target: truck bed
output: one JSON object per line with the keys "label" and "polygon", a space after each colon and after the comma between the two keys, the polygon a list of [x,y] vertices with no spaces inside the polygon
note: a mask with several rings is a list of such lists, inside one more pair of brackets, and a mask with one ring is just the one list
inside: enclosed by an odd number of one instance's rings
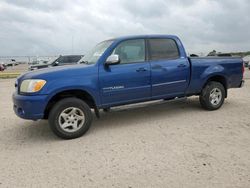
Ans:
{"label": "truck bed", "polygon": [[199,93],[207,79],[208,75],[211,77],[214,75],[222,75],[220,76],[226,78],[227,82],[227,88],[236,88],[240,86],[241,82],[243,76],[238,76],[243,74],[242,73],[243,61],[240,57],[189,57],[190,66],[191,72],[190,70],[191,77],[189,86],[187,90],[187,94],[192,94]]}

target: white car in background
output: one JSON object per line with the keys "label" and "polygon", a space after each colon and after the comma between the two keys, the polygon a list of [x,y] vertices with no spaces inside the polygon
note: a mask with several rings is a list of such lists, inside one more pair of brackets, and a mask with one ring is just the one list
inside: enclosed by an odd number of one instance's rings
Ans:
{"label": "white car in background", "polygon": [[4,64],[5,63],[1,63],[0,61],[0,71],[4,71],[6,68]]}
{"label": "white car in background", "polygon": [[249,65],[250,66],[249,64],[250,60],[250,55],[243,57],[244,66],[249,68],[250,69]]}
{"label": "white car in background", "polygon": [[20,63],[17,63],[15,59],[7,59],[9,60],[4,60],[4,62],[2,64],[6,67],[12,67],[17,65]]}

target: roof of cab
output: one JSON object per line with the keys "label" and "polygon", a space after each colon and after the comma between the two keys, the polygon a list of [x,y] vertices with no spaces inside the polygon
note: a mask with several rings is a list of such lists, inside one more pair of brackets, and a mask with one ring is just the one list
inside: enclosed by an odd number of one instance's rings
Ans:
{"label": "roof of cab", "polygon": [[130,39],[145,38],[169,38],[178,39],[178,37],[174,35],[169,35],[157,34],[154,34],[150,35],[135,35],[125,36],[117,37],[109,40],[126,40]]}

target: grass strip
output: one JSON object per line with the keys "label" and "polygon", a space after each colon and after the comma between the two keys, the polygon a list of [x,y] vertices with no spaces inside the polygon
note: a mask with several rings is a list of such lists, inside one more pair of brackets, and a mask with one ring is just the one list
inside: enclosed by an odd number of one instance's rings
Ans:
{"label": "grass strip", "polygon": [[18,77],[21,73],[16,72],[14,73],[6,73],[2,72],[4,73],[0,73],[0,79],[3,79],[14,78]]}

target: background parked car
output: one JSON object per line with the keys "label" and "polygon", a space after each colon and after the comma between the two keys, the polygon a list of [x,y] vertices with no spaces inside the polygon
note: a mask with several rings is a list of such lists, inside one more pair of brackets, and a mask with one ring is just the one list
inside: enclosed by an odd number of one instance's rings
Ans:
{"label": "background parked car", "polygon": [[250,55],[243,57],[243,60],[245,67],[249,67],[250,57]]}
{"label": "background parked car", "polygon": [[35,65],[39,64],[39,61],[38,60],[34,60],[31,62],[27,64],[31,65]]}
{"label": "background parked car", "polygon": [[247,67],[249,66],[249,61],[242,61],[244,62],[244,66]]}
{"label": "background parked car", "polygon": [[5,70],[5,66],[2,64],[0,64],[0,71],[4,71]]}
{"label": "background parked car", "polygon": [[228,53],[218,53],[217,56],[220,57],[232,57],[232,54]]}
{"label": "background parked car", "polygon": [[3,62],[0,63],[4,68],[5,70],[7,67],[7,65]]}
{"label": "background parked car", "polygon": [[15,59],[9,59],[11,60],[7,60],[3,63],[6,69],[7,66],[8,67],[10,67],[18,65],[18,64]]}
{"label": "background parked car", "polygon": [[232,57],[232,54],[228,53],[225,53],[217,52],[214,50],[210,52],[209,53],[207,56],[211,56],[224,57]]}
{"label": "background parked car", "polygon": [[45,68],[51,67],[58,66],[68,65],[77,64],[77,62],[84,56],[82,55],[64,55],[66,56],[61,56],[51,59],[49,62],[35,65],[31,65],[29,68],[29,70],[33,70]]}
{"label": "background parked car", "polygon": [[2,60],[4,61],[0,63],[0,64],[4,66],[5,70],[7,67],[12,67],[18,65],[19,63],[15,61],[17,60],[14,59],[9,59],[5,60]]}

